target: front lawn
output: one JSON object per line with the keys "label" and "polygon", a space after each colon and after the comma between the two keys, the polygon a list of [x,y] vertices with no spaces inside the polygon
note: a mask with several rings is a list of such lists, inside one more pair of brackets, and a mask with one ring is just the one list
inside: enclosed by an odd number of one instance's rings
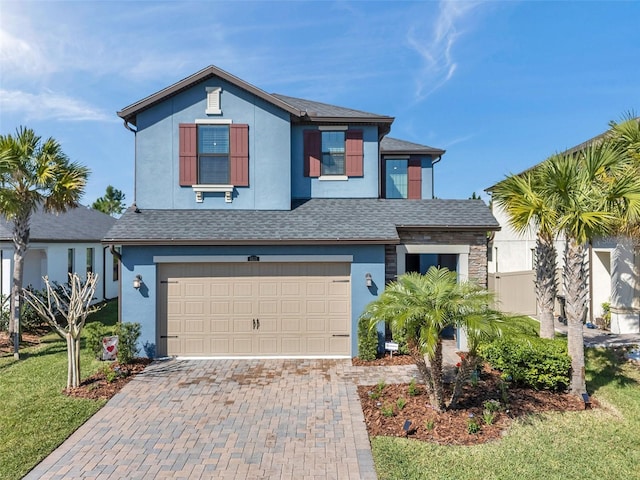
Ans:
{"label": "front lawn", "polygon": [[[21,360],[15,361],[12,354],[0,356],[0,433],[0,479],[19,479],[50,453],[105,404],[104,400],[91,400],[72,398],[63,394],[67,376],[66,343],[53,333],[41,338],[41,344],[21,350]],[[117,319],[117,301],[112,301],[89,318],[93,321],[98,319],[112,326]],[[87,350],[82,348],[81,366],[83,378],[92,375],[101,367],[101,362],[95,361]]]}
{"label": "front lawn", "polygon": [[620,352],[600,349],[587,349],[587,387],[600,402],[601,408],[590,411],[543,414],[521,420],[512,426],[505,437],[497,441],[472,447],[439,445],[390,437],[376,437],[371,440],[376,468],[380,480],[391,479],[467,479],[472,478],[495,479],[532,479],[637,478],[640,461],[640,366],[623,361]]}

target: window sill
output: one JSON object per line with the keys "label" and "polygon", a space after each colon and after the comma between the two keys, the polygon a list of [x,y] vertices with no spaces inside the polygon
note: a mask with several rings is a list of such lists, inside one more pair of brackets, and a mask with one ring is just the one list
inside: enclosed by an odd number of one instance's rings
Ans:
{"label": "window sill", "polygon": [[203,193],[225,193],[225,203],[232,203],[232,194],[234,187],[233,185],[192,185],[193,190],[196,194],[196,203],[203,203]]}
{"label": "window sill", "polygon": [[320,181],[346,181],[350,178],[349,177],[345,175],[325,175],[323,176],[318,177],[319,182]]}

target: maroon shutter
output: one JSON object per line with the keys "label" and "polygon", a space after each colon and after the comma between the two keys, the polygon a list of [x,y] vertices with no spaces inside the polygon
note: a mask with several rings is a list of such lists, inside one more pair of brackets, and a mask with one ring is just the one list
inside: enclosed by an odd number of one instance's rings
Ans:
{"label": "maroon shutter", "polygon": [[244,124],[234,124],[230,126],[230,158],[231,162],[230,179],[230,183],[235,186],[249,186],[249,142],[248,125]]}
{"label": "maroon shutter", "polygon": [[422,199],[422,176],[421,161],[420,157],[414,156],[410,156],[408,164],[408,199]]}
{"label": "maroon shutter", "polygon": [[179,182],[180,186],[189,186],[197,184],[197,124],[179,124]]}
{"label": "maroon shutter", "polygon": [[303,138],[304,142],[304,177],[319,177],[321,173],[321,135],[319,130],[305,130]]}
{"label": "maroon shutter", "polygon": [[360,130],[348,130],[346,133],[346,144],[345,148],[346,152],[346,176],[363,176],[363,132]]}

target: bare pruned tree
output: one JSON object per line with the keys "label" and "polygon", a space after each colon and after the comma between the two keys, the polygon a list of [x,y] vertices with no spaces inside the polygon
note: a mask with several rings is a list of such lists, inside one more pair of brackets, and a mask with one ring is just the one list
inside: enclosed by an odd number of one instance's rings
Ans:
{"label": "bare pruned tree", "polygon": [[98,275],[93,273],[89,272],[85,282],[75,273],[69,274],[69,283],[61,288],[57,288],[49,281],[48,277],[43,277],[46,285],[47,298],[41,298],[27,290],[23,290],[23,298],[27,301],[43,320],[49,324],[67,343],[68,372],[67,381],[67,388],[74,388],[80,385],[80,336],[88,315],[100,308],[91,305],[97,285]]}

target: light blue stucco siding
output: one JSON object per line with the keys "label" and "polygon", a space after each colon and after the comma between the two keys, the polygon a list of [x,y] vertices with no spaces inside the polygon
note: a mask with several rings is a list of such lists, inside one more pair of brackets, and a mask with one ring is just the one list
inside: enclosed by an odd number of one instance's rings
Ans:
{"label": "light blue stucco siding", "polygon": [[[138,114],[137,119],[138,131],[136,135],[136,203],[139,208],[170,209],[235,209],[290,210],[291,188],[290,166],[291,162],[291,140],[290,117],[287,112],[221,79],[215,77],[190,88]],[[205,119],[231,120],[235,124],[249,124],[249,187],[235,187],[232,202],[226,204],[223,193],[204,193],[204,202],[198,203],[192,188],[179,186],[179,123],[192,123]],[[207,87],[221,87],[220,102],[222,115],[206,115]]]}
{"label": "light blue stucco siding", "polygon": [[303,139],[304,130],[317,129],[313,125],[296,126],[291,127],[291,159],[292,198],[302,199],[311,198],[377,198],[379,189],[379,175],[378,128],[374,126],[365,126],[357,125],[349,126],[349,129],[363,130],[363,146],[364,160],[363,177],[351,177],[346,180],[324,180],[304,176],[304,143]]}
{"label": "light blue stucco siding", "polygon": [[[378,297],[384,288],[385,268],[385,250],[383,245],[353,245],[342,246],[231,246],[225,247],[189,246],[180,247],[162,246],[122,246],[122,297],[121,318],[123,322],[137,322],[141,324],[142,335],[139,344],[142,354],[146,354],[143,345],[156,345],[157,289],[157,266],[154,262],[154,256],[193,256],[195,262],[199,256],[210,255],[283,255],[308,256],[311,260],[314,256],[329,255],[349,255],[353,257],[351,265],[351,348],[352,356],[357,356],[357,323],[360,315],[367,304]],[[132,287],[136,275],[141,275],[144,285],[138,291]],[[365,277],[368,272],[372,277],[372,287],[367,287]]]}

